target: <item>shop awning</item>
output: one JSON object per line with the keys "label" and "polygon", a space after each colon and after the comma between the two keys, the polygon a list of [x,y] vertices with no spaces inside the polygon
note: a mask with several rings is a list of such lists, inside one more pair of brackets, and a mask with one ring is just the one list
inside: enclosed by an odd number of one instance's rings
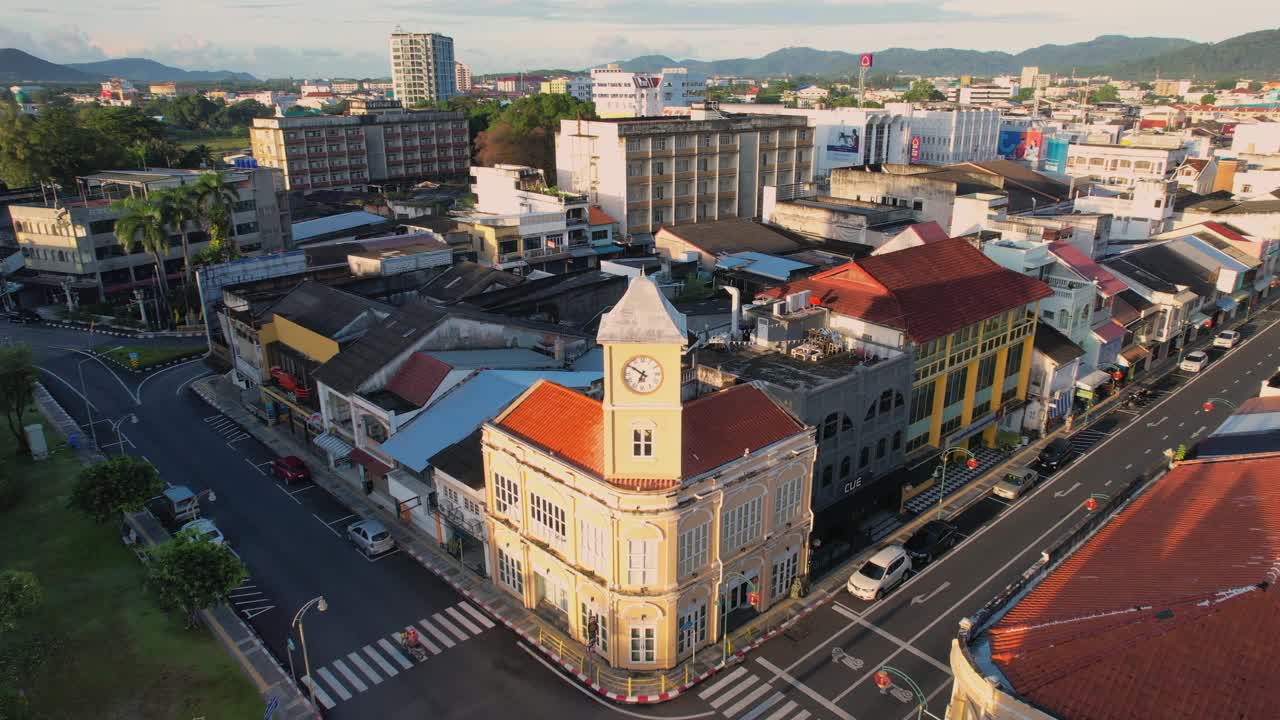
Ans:
{"label": "shop awning", "polygon": [[1233,312],[1238,307],[1238,303],[1234,299],[1227,297],[1222,297],[1217,300],[1216,304],[1219,309],[1226,312]]}
{"label": "shop awning", "polygon": [[1091,391],[1110,381],[1112,379],[1110,374],[1103,370],[1094,370],[1083,377],[1078,379],[1076,383],[1076,388],[1084,390]]}
{"label": "shop awning", "polygon": [[1201,312],[1197,312],[1192,314],[1189,320],[1189,327],[1196,327],[1203,326],[1211,321],[1211,318]]}
{"label": "shop awning", "polygon": [[1129,366],[1135,365],[1151,355],[1150,351],[1144,347],[1140,346],[1133,346],[1121,352],[1119,358],[1121,364]]}
{"label": "shop awning", "polygon": [[365,468],[367,472],[377,475],[384,475],[391,471],[391,467],[361,448],[356,448],[351,450],[346,459]]}
{"label": "shop awning", "polygon": [[330,433],[325,433],[314,438],[312,442],[328,453],[335,459],[339,459],[347,457],[353,450],[352,446],[340,437]]}

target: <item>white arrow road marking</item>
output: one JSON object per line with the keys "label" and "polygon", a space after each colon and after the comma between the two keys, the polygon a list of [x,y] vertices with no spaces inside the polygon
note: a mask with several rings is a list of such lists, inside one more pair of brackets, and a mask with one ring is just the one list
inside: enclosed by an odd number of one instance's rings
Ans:
{"label": "white arrow road marking", "polygon": [[1076,489],[1081,486],[1081,482],[1076,482],[1070,488],[1061,491],[1057,491],[1052,495],[1056,498],[1060,498],[1072,492]]}
{"label": "white arrow road marking", "polygon": [[1162,416],[1157,422],[1153,423],[1147,423],[1147,427],[1157,427],[1167,420],[1169,418],[1166,416]]}
{"label": "white arrow road marking", "polygon": [[911,599],[911,605],[915,605],[922,604],[930,599],[950,586],[950,581],[944,581],[938,588],[928,593],[915,596]]}
{"label": "white arrow road marking", "polygon": [[1191,437],[1196,437],[1208,428],[1204,427],[1206,426],[1202,426],[1194,432],[1192,433]]}

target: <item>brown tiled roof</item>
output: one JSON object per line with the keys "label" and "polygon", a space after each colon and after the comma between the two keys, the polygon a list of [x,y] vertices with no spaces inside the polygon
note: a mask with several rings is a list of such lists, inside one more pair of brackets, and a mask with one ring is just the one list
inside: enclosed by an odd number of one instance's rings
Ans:
{"label": "brown tiled roof", "polygon": [[[743,456],[804,431],[804,426],[753,385],[739,385],[702,397],[684,405],[682,423],[682,476],[690,479]],[[497,426],[598,477],[603,478],[603,410],[599,401],[550,382],[542,381],[536,385],[506,413]],[[649,478],[605,478],[610,484],[627,489],[646,491],[670,489],[679,485],[679,481]]]}
{"label": "brown tiled roof", "polygon": [[1003,312],[1052,295],[1052,290],[1041,281],[1001,267],[962,238],[954,238],[879,255],[873,255],[767,291],[765,295],[777,297],[804,290],[812,291],[812,301],[835,312],[904,331],[917,343],[923,343]]}
{"label": "brown tiled roof", "polygon": [[616,220],[601,209],[595,206],[589,206],[588,211],[588,224],[591,226],[598,226],[616,224]]}
{"label": "brown tiled roof", "polygon": [[1275,482],[1280,452],[1253,458],[1188,461],[1180,464],[1116,516],[1021,599],[987,633],[993,660],[1018,694],[1058,717],[1079,720],[1117,720],[1135,718],[1271,718],[1280,706],[1280,665],[1274,661],[1274,639],[1280,636],[1280,505],[1280,486]]}
{"label": "brown tiled roof", "polygon": [[419,407],[424,407],[452,368],[451,366],[425,353],[417,352],[409,357],[387,384],[386,389],[401,398]]}

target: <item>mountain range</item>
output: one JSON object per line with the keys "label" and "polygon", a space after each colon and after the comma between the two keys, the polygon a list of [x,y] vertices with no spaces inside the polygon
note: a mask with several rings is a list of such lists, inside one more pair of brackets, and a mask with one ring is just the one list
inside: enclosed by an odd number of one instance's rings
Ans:
{"label": "mountain range", "polygon": [[[1086,42],[1063,45],[1046,44],[1014,54],[945,48],[925,50],[891,48],[874,52],[875,73],[935,76],[969,74],[983,76],[1019,73],[1023,66],[1037,66],[1044,72],[1089,74],[1105,73],[1127,78],[1153,77],[1157,71],[1164,77],[1218,77],[1271,76],[1280,73],[1280,30],[1267,30],[1230,38],[1218,43],[1200,43],[1178,38],[1136,38],[1107,34]],[[804,46],[780,49],[759,58],[740,58],[711,61],[677,60],[661,55],[647,55],[617,62],[627,70],[656,72],[665,67],[685,67],[697,74],[760,77],[789,75],[848,76],[858,67],[859,53],[815,50]]]}
{"label": "mountain range", "polygon": [[205,82],[228,80],[255,82],[257,78],[247,73],[224,70],[211,71],[199,70],[186,70],[165,65],[149,59],[139,58],[121,58],[85,63],[56,64],[14,48],[0,48],[0,82],[45,82],[92,83],[113,77],[122,77],[137,83],[145,83],[169,81],[188,82]]}

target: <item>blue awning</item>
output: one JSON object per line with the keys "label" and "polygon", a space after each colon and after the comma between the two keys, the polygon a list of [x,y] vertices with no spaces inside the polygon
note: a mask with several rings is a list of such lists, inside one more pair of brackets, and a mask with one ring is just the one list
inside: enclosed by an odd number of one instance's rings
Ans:
{"label": "blue awning", "polygon": [[1238,303],[1234,300],[1228,297],[1222,297],[1217,300],[1217,308],[1226,312],[1233,312],[1238,307]]}
{"label": "blue awning", "polygon": [[330,454],[335,459],[339,459],[344,458],[352,452],[352,446],[339,436],[329,433],[325,433],[314,438],[313,443]]}

